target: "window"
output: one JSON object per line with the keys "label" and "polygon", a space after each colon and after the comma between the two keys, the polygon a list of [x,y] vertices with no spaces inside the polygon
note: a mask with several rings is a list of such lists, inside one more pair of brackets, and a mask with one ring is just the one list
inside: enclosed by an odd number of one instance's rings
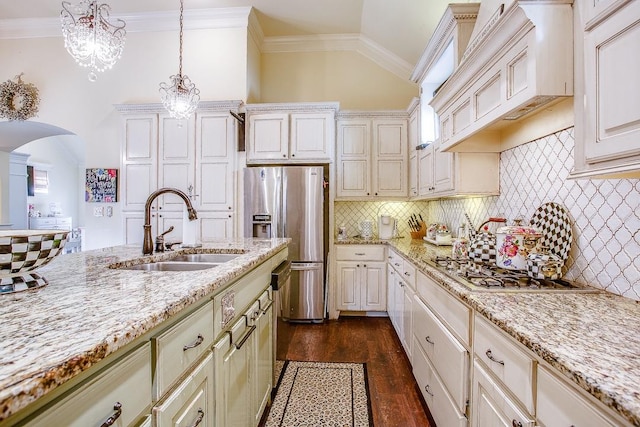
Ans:
{"label": "window", "polygon": [[34,172],[34,194],[47,194],[48,192],[49,181],[48,180],[48,173],[46,170],[42,170],[34,169],[33,174]]}

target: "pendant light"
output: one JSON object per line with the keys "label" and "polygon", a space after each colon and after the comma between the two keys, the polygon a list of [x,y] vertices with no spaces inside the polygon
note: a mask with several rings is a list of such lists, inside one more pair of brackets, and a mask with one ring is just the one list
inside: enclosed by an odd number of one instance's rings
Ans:
{"label": "pendant light", "polygon": [[182,74],[183,40],[183,0],[180,0],[180,20],[179,43],[179,70],[177,75],[170,76],[170,83],[161,83],[159,91],[161,96],[162,103],[172,117],[179,119],[188,119],[196,109],[200,100],[199,91],[187,76]]}
{"label": "pendant light", "polygon": [[124,46],[126,33],[124,20],[116,19],[114,23],[110,22],[110,6],[103,4],[98,5],[96,1],[83,0],[73,7],[69,2],[63,1],[61,15],[62,32],[66,49],[80,66],[91,68],[88,77],[91,82],[96,81],[97,77],[96,72],[101,72],[112,67],[121,56]]}

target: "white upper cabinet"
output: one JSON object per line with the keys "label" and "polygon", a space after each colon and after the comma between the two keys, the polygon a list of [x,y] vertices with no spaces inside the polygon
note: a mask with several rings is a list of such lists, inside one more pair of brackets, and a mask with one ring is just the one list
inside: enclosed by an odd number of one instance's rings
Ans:
{"label": "white upper cabinet", "polygon": [[[417,194],[411,192],[410,196],[415,199],[426,199],[467,195],[499,195],[499,157],[498,153],[472,152],[445,152],[445,141],[450,138],[450,129],[447,120],[441,120],[430,104],[435,94],[459,64],[472,31],[479,8],[478,2],[466,4],[450,4],[444,14],[414,71],[412,79],[420,85],[421,93],[419,110],[418,131],[413,131],[413,123],[410,119],[410,152],[416,151],[415,161],[417,172],[410,170],[410,179],[417,179]],[[417,139],[411,134],[418,134]]]}
{"label": "white upper cabinet", "polygon": [[311,161],[329,163],[333,160],[333,148],[335,144],[335,115],[338,108],[338,103],[307,103],[303,104],[254,104],[246,106],[248,124],[247,145],[247,164],[274,163],[307,163]]}
{"label": "white upper cabinet", "polygon": [[[235,193],[236,183],[235,177],[237,132],[234,118],[229,114],[230,110],[237,111],[240,106],[240,101],[224,102],[201,102],[197,111],[190,119],[181,121],[170,117],[159,104],[138,104],[120,105],[116,108],[123,114],[124,134],[122,145],[122,185],[124,243],[129,244],[142,243],[145,204],[149,195],[158,188],[169,187],[179,189],[188,195],[199,216],[196,225],[196,238],[203,242],[232,236],[234,232],[236,209]],[[173,225],[174,229],[165,241],[180,241],[183,236],[184,202],[175,194],[166,194],[157,198],[151,207],[152,236],[156,236]]]}
{"label": "white upper cabinet", "polygon": [[340,114],[337,123],[337,198],[347,199],[408,198],[407,137],[408,115],[404,112],[345,112]]}
{"label": "white upper cabinet", "polygon": [[636,53],[640,44],[640,2],[629,0],[603,0],[596,2],[580,2],[582,22],[576,22],[576,40],[585,43],[576,45],[578,59],[583,51],[583,74],[578,73],[577,86],[575,100],[576,124],[575,168],[571,175],[577,178],[588,177],[640,177],[640,79],[640,58]]}
{"label": "white upper cabinet", "polygon": [[[478,18],[466,49],[455,69],[430,102],[440,120],[442,149],[446,151],[486,152],[498,152],[517,144],[531,141],[530,136],[513,131],[532,117],[523,117],[555,100],[573,96],[573,12],[571,2],[566,0],[534,1],[514,1],[507,3],[483,0],[478,13]],[[569,126],[565,123],[552,120],[541,119],[539,125],[540,137]]]}

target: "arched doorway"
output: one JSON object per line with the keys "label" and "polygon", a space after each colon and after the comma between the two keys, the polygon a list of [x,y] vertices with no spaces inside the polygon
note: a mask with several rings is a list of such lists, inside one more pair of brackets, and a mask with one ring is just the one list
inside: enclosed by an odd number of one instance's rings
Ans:
{"label": "arched doorway", "polygon": [[[52,215],[55,211],[73,219],[73,227],[81,226],[84,222],[83,211],[80,207],[82,200],[85,163],[85,144],[78,136],[65,129],[43,123],[28,121],[20,122],[0,122],[0,171],[0,209],[0,222],[5,228],[14,229],[28,228],[28,219],[29,205],[33,205],[33,212],[45,216]],[[28,166],[40,171],[40,176],[46,176],[48,185],[45,191],[29,194],[26,175]]]}

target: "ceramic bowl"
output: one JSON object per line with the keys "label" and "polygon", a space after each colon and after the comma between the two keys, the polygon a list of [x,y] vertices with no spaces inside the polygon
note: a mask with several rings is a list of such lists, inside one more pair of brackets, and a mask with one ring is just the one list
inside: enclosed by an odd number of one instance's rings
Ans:
{"label": "ceramic bowl", "polygon": [[45,278],[33,271],[49,262],[63,251],[69,231],[65,230],[1,230],[0,235],[0,293],[8,293],[45,286],[48,282]]}

